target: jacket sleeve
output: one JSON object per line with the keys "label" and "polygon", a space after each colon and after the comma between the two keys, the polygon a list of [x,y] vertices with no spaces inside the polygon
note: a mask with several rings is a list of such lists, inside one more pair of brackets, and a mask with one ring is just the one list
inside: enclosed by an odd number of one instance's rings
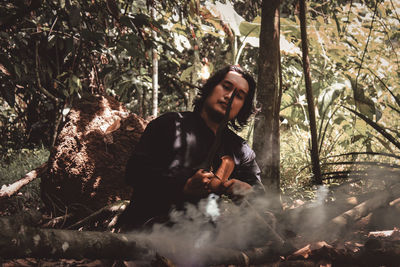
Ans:
{"label": "jacket sleeve", "polygon": [[260,174],[260,169],[256,161],[256,156],[253,150],[244,142],[240,154],[240,163],[236,167],[232,177],[238,179],[247,183],[253,186],[256,191],[265,191],[264,187],[261,181]]}

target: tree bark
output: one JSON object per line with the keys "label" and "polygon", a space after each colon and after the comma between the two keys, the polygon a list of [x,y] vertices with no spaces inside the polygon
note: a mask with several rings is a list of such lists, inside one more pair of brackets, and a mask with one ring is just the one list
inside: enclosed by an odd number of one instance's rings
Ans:
{"label": "tree bark", "polygon": [[306,95],[308,107],[309,118],[311,137],[311,153],[312,169],[314,176],[314,184],[322,184],[321,171],[319,162],[318,139],[317,134],[316,119],[314,105],[314,99],[312,90],[312,86],[310,72],[310,63],[308,53],[308,45],[306,25],[306,7],[305,0],[300,0],[300,24],[301,32],[302,48],[303,68],[305,79]]}
{"label": "tree bark", "polygon": [[24,186],[32,181],[41,175],[46,169],[47,171],[47,162],[45,162],[45,163],[24,175],[21,179],[7,186],[3,185],[0,190],[0,199],[9,197],[16,193],[17,192]]}
{"label": "tree bark", "polygon": [[0,253],[0,258],[23,258],[27,257],[40,258],[52,258],[54,259],[63,258],[84,259],[82,258],[97,259],[143,259],[150,255],[149,249],[144,245],[134,240],[127,235],[108,232],[96,232],[67,230],[47,229],[43,229],[22,225],[16,222],[13,218],[1,217],[0,222]]}
{"label": "tree bark", "polygon": [[279,21],[280,13],[279,8],[280,0],[274,0],[270,1],[263,0],[262,5],[262,15],[260,39],[259,60],[258,64],[259,68],[257,91],[257,105],[260,109],[255,118],[254,138],[253,147],[258,159],[258,163],[260,167],[262,181],[267,189],[275,193],[279,193],[280,185],[280,154],[279,131],[280,88],[279,69],[280,62],[279,43],[280,32],[279,25]]}
{"label": "tree bark", "polygon": [[[156,47],[155,46],[152,50],[152,85],[153,89],[152,94],[152,115],[153,117],[157,117],[158,113],[158,55]],[[155,20],[155,7],[151,7],[151,15],[153,20]],[[155,30],[152,30],[152,37],[155,41],[157,34]]]}

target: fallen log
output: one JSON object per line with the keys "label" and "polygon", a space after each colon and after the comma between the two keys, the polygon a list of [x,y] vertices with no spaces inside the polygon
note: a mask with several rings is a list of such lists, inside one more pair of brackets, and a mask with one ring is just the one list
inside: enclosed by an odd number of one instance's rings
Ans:
{"label": "fallen log", "polygon": [[[0,258],[5,259],[30,258],[65,259],[110,259],[150,261],[156,257],[157,253],[148,239],[143,235],[138,235],[134,233],[124,234],[119,233],[71,230],[49,229],[37,228],[23,223],[26,219],[22,221],[17,217],[0,217]],[[234,264],[244,266],[251,264],[255,264],[278,261],[281,251],[277,250],[277,246],[272,245],[261,248],[245,251],[208,246],[198,249],[187,247],[187,257],[196,255],[196,264],[206,265]],[[171,246],[174,246],[174,240],[162,240],[162,242],[171,242]],[[167,256],[174,260],[173,254]],[[173,247],[170,251],[174,251]]]}
{"label": "fallen log", "polygon": [[[343,266],[347,264],[354,266],[381,266],[376,264],[383,263],[387,266],[398,266],[392,264],[400,261],[399,240],[386,240],[368,239],[365,244],[365,248],[361,247],[358,251],[335,248],[326,244],[311,248],[306,254],[300,253],[294,254],[294,257],[282,257],[283,251],[276,248],[276,244],[244,251],[211,246],[207,246],[197,250],[192,250],[189,245],[183,252],[185,262],[181,262],[174,258],[174,254],[160,255],[154,249],[149,241],[143,235],[129,234],[119,234],[108,232],[96,232],[69,230],[43,229],[25,225],[24,222],[34,226],[28,221],[36,221],[28,218],[8,217],[0,217],[0,258],[5,259],[30,258],[65,259],[73,259],[77,260],[86,259],[116,259],[151,263],[158,257],[166,257],[179,266],[201,266],[232,265],[247,266],[265,264],[273,264],[273,266],[320,266],[326,264],[336,266]],[[166,243],[170,242],[174,247],[174,240],[158,240]],[[182,251],[174,251],[178,253],[182,255]],[[194,261],[187,261],[191,257]],[[373,261],[374,265],[367,265]],[[176,250],[171,247],[171,251]]]}
{"label": "fallen log", "polygon": [[3,185],[0,190],[0,199],[9,197],[13,195],[18,192],[21,188],[29,183],[38,177],[40,177],[47,169],[47,161],[40,166],[34,169],[27,173],[19,180],[7,186]]}
{"label": "fallen log", "polygon": [[11,217],[4,217],[0,219],[0,248],[0,258],[7,259],[24,258],[31,257],[29,258],[76,259],[127,259],[129,260],[142,259],[153,256],[152,252],[145,244],[137,242],[126,234],[117,234],[109,232],[96,232],[69,230],[47,229],[41,229],[17,223],[15,219]]}
{"label": "fallen log", "polygon": [[363,202],[351,209],[337,216],[327,223],[316,229],[312,235],[312,240],[322,239],[320,238],[328,239],[337,238],[344,235],[350,227],[352,223],[358,220],[367,215],[374,210],[382,206],[386,205],[392,200],[400,195],[400,184],[395,184],[387,190],[383,190],[375,194],[375,196]]}

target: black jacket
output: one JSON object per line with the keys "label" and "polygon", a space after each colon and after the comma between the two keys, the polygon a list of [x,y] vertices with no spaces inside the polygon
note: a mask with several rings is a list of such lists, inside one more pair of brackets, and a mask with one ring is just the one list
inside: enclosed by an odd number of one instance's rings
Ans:
{"label": "black jacket", "polygon": [[[133,153],[128,161],[126,169],[126,182],[133,187],[134,191],[132,196],[131,203],[126,212],[128,224],[133,227],[139,227],[151,218],[165,219],[172,207],[182,208],[185,201],[195,202],[200,199],[184,199],[183,188],[186,182],[199,168],[206,159],[208,152],[214,141],[215,135],[197,112],[181,112],[179,113],[167,113],[150,122],[143,134]],[[221,147],[217,153],[213,165],[213,170],[217,169],[220,163],[220,156],[229,155],[234,159],[235,167],[231,177],[244,181],[254,186],[262,188],[260,180],[260,170],[255,160],[255,154],[243,139],[227,128],[223,134]]]}

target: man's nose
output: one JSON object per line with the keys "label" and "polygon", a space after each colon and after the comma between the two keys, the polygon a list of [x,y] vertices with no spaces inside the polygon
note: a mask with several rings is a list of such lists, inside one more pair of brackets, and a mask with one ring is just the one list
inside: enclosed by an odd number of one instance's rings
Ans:
{"label": "man's nose", "polygon": [[230,91],[225,94],[224,98],[229,100],[232,96],[234,94],[236,94],[236,90],[237,90],[235,87],[234,89]]}
{"label": "man's nose", "polygon": [[226,99],[230,99],[234,91],[235,90],[230,90],[232,91],[227,92],[224,97]]}

